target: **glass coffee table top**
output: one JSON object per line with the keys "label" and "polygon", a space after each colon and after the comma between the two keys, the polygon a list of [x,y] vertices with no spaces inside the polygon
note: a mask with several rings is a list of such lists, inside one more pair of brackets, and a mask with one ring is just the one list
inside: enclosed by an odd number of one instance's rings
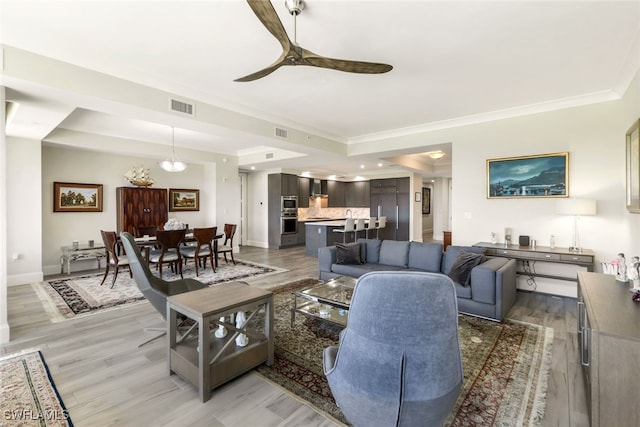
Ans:
{"label": "glass coffee table top", "polygon": [[294,292],[294,305],[291,310],[291,325],[295,319],[295,313],[301,313],[313,317],[336,323],[345,326],[347,322],[349,308],[353,294],[354,287],[357,279],[343,276]]}

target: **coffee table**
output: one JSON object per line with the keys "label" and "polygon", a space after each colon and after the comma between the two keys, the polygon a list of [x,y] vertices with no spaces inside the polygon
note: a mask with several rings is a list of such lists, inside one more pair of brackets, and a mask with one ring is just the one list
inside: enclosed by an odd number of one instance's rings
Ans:
{"label": "coffee table", "polygon": [[311,317],[338,324],[342,326],[346,326],[348,317],[348,313],[355,284],[357,279],[345,276],[341,276],[295,292],[294,293],[294,304],[291,310],[291,327],[293,325],[296,313],[300,313]]}

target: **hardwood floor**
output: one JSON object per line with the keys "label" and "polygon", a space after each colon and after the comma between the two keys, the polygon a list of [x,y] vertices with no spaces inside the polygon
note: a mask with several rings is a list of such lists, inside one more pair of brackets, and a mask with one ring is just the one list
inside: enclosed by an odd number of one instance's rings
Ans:
{"label": "hardwood floor", "polygon": [[[316,412],[278,387],[267,382],[256,374],[248,373],[213,391],[212,397],[207,403],[201,403],[196,388],[174,375],[169,377],[166,359],[165,339],[159,339],[139,349],[136,345],[153,335],[142,331],[146,327],[163,327],[164,323],[161,316],[147,303],[122,308],[73,320],[51,323],[31,286],[23,285],[8,288],[9,320],[11,327],[11,342],[0,347],[0,354],[31,348],[41,348],[52,376],[76,426],[207,426],[220,427],[243,426],[335,426],[335,422]],[[548,387],[546,413],[542,426],[588,426],[588,420],[583,381],[578,359],[576,341],[576,300],[540,294],[519,292],[517,302],[508,318],[554,327],[554,336],[551,372]],[[289,271],[270,276],[246,279],[253,286],[267,288],[305,277],[317,277],[317,258],[304,255],[304,248],[273,250],[243,246],[236,258],[282,267]]]}

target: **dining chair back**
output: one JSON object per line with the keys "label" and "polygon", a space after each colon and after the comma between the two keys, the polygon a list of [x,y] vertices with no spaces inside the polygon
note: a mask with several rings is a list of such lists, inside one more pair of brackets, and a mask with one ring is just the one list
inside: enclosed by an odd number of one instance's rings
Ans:
{"label": "dining chair back", "polygon": [[379,231],[380,229],[384,229],[386,227],[387,217],[385,216],[380,216],[378,219],[378,224],[376,227],[376,239],[380,238],[379,237]]}
{"label": "dining chair back", "polygon": [[178,230],[158,230],[156,234],[156,241],[160,249],[159,253],[151,253],[148,262],[158,264],[159,274],[160,278],[162,278],[162,274],[163,264],[169,264],[179,273],[181,278],[183,277],[182,270],[182,257],[179,248],[185,236],[186,231],[185,229]]}
{"label": "dining chair back", "polygon": [[157,232],[158,228],[157,226],[136,226],[135,228],[134,226],[135,237],[138,237],[151,236],[155,237]]}
{"label": "dining chair back", "polygon": [[[123,266],[129,267],[129,263],[127,258],[123,253],[120,257],[120,243],[117,238],[117,235],[115,231],[107,231],[101,230],[101,235],[106,251],[106,255],[107,259],[106,264],[105,273],[101,283],[101,287],[103,285],[110,271],[110,267],[114,267],[114,271],[111,286],[113,289],[120,267]],[[131,270],[130,272],[129,271],[131,277]]]}
{"label": "dining chair back", "polygon": [[229,253],[231,257],[233,263],[236,264],[233,253],[233,239],[236,232],[237,226],[236,224],[224,224],[224,233],[225,237],[223,245],[218,248],[218,254],[223,253],[225,260],[228,264],[227,255],[225,254]]}
{"label": "dining chair back", "polygon": [[182,246],[180,249],[181,254],[185,259],[185,264],[188,259],[194,259],[196,276],[199,276],[199,265],[201,261],[203,264],[203,268],[206,268],[206,260],[209,258],[213,272],[215,272],[214,253],[214,244],[213,242],[217,233],[217,227],[210,227],[206,228],[193,228],[193,235],[196,241],[194,246]]}

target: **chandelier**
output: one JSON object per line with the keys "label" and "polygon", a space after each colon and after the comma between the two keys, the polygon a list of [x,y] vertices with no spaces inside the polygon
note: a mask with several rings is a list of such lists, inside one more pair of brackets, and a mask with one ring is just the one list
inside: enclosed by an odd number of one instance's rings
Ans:
{"label": "chandelier", "polygon": [[175,130],[172,126],[172,156],[170,160],[168,159],[159,162],[159,166],[166,171],[171,172],[179,172],[183,171],[187,168],[187,164],[181,161],[176,159],[175,152]]}

